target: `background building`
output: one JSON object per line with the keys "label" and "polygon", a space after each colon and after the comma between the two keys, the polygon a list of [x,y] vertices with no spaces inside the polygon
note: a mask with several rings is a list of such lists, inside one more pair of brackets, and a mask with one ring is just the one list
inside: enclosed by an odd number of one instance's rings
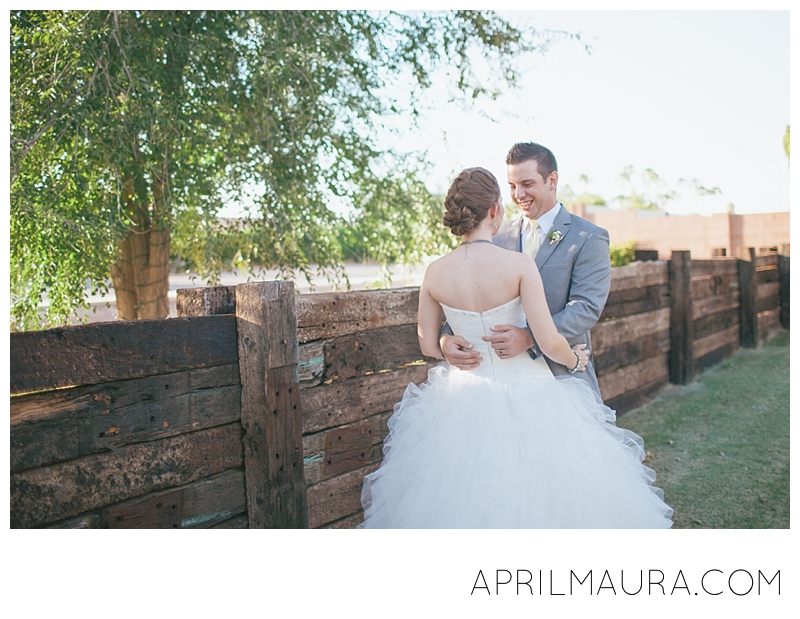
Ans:
{"label": "background building", "polygon": [[724,214],[679,216],[671,215],[661,210],[615,210],[609,208],[576,204],[570,206],[570,211],[608,230],[612,244],[622,245],[634,240],[638,250],[659,250],[659,259],[669,259],[672,250],[690,250],[693,258],[706,258],[726,256],[736,256],[739,247],[755,247],[759,255],[777,251],[781,246],[790,244],[790,227],[789,212],[750,214]]}

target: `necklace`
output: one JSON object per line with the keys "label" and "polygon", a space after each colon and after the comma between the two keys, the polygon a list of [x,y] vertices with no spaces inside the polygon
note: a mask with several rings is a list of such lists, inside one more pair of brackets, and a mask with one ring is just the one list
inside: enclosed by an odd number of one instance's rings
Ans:
{"label": "necklace", "polygon": [[[492,240],[478,239],[474,239],[476,240],[463,241],[460,245],[460,246],[464,246],[475,243],[487,243],[492,244]],[[467,248],[465,247],[464,261],[465,260],[467,259]]]}
{"label": "necklace", "polygon": [[476,240],[464,241],[459,245],[462,246],[474,243],[490,243],[491,245],[492,241],[491,240],[479,239],[474,239]]}

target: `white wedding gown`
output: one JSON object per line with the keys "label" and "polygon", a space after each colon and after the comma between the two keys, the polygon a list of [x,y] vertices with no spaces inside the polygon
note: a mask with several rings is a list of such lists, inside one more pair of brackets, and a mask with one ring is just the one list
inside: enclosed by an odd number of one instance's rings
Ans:
{"label": "white wedding gown", "polygon": [[462,335],[480,351],[483,361],[477,369],[463,372],[444,363],[430,370],[427,383],[409,386],[388,423],[389,431],[384,443],[384,459],[378,470],[365,477],[362,495],[365,517],[362,528],[670,528],[672,509],[662,501],[663,493],[652,485],[656,474],[641,463],[645,454],[641,437],[615,425],[615,413],[604,405],[584,381],[573,377],[555,379],[543,358],[532,360],[526,353],[511,359],[501,359],[481,337],[490,333],[490,326],[501,324],[526,325],[520,297],[482,314],[443,306],[448,323],[456,334]]}

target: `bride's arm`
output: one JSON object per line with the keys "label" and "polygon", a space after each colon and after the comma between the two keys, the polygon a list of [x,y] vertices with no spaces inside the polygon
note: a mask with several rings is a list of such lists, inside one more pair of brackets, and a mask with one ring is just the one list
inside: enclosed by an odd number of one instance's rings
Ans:
{"label": "bride's arm", "polygon": [[541,277],[531,258],[524,254],[522,260],[528,259],[531,263],[522,269],[520,281],[520,295],[527,320],[534,338],[545,356],[570,369],[574,369],[578,361],[577,352],[581,360],[580,371],[585,368],[589,354],[581,346],[573,350],[564,336],[557,331],[547,304]]}
{"label": "bride's arm", "polygon": [[431,296],[427,282],[429,278],[425,277],[420,288],[418,312],[418,337],[422,354],[428,357],[442,359],[443,355],[439,343],[439,336],[442,325],[443,313],[440,304]]}

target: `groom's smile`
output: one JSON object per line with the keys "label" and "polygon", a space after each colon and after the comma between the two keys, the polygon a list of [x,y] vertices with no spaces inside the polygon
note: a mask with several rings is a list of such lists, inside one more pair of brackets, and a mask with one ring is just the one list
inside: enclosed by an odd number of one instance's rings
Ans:
{"label": "groom's smile", "polygon": [[538,164],[536,160],[528,160],[518,164],[508,164],[507,169],[508,182],[512,200],[521,210],[525,217],[537,219],[550,210],[557,204],[556,193],[558,174],[554,171],[550,173],[546,179],[542,177],[538,169]]}

